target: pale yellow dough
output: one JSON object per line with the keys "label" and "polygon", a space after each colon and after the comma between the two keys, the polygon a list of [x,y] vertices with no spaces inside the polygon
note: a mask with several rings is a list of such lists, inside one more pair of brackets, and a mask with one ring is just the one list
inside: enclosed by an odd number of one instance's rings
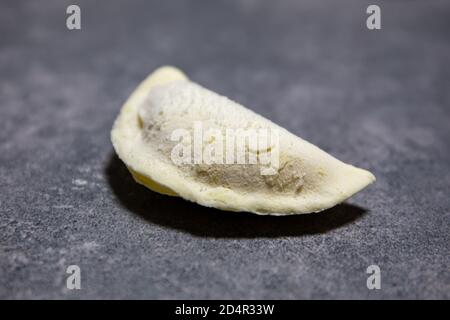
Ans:
{"label": "pale yellow dough", "polygon": [[[181,197],[204,206],[233,211],[245,211],[259,214],[284,215],[317,212],[331,207],[345,200],[375,181],[375,177],[369,172],[344,163],[318,148],[250,110],[191,81],[179,70],[173,67],[160,67],[139,85],[126,102],[114,124],[111,134],[112,142],[117,153],[129,169],[135,181],[157,192],[168,195]],[[260,174],[260,165],[236,164],[223,165],[219,164],[177,165],[171,160],[171,151],[176,143],[170,140],[170,135],[177,127],[192,131],[193,123],[199,121],[207,127],[214,126],[222,128],[273,128],[279,131],[279,154],[280,164],[276,175],[265,176]]]}

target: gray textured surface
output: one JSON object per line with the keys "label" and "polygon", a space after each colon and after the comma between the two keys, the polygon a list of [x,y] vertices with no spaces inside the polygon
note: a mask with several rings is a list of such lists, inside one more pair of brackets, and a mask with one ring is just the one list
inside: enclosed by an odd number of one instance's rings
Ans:
{"label": "gray textured surface", "polygon": [[[0,298],[450,298],[449,250],[450,166],[450,6],[448,1],[403,1],[381,2],[383,30],[370,33],[365,27],[365,9],[368,3],[361,1],[292,1],[76,1],[82,8],[82,31],[65,30],[65,9],[69,1],[2,1],[0,15]],[[133,183],[123,164],[114,155],[109,138],[110,128],[124,100],[147,74],[161,64],[176,64],[195,80],[252,108],[343,160],[371,170],[379,180],[345,204],[317,215],[280,218],[221,212],[153,193]],[[65,289],[65,267],[77,263],[82,269],[82,291],[69,291]],[[382,290],[367,291],[365,268],[378,263],[382,272]]]}

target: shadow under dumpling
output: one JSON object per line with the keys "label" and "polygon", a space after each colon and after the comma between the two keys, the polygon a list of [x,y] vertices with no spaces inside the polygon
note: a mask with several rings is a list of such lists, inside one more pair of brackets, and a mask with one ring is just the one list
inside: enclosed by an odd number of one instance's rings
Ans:
{"label": "shadow under dumpling", "polygon": [[243,212],[226,212],[212,208],[204,207],[177,197],[166,196],[154,192],[135,182],[126,167],[116,155],[112,153],[105,169],[107,180],[113,192],[122,206],[133,213],[152,223],[190,233],[194,235],[204,237],[239,238],[269,238],[289,236],[299,236],[325,233],[331,230],[342,227],[355,221],[368,212],[364,209],[350,204],[341,204],[332,208],[318,213],[278,217],[274,216],[260,216]]}

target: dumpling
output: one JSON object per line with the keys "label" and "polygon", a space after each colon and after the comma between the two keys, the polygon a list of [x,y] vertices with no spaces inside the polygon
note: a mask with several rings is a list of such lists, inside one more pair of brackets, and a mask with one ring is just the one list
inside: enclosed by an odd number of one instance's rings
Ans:
{"label": "dumpling", "polygon": [[171,196],[178,196],[205,206],[231,211],[244,211],[259,214],[284,215],[317,212],[338,204],[375,181],[374,175],[367,171],[344,163],[258,114],[227,98],[211,91],[189,80],[183,72],[173,67],[165,66],[156,70],[142,82],[125,103],[111,131],[111,139],[116,152],[129,169],[135,181],[154,191]]}

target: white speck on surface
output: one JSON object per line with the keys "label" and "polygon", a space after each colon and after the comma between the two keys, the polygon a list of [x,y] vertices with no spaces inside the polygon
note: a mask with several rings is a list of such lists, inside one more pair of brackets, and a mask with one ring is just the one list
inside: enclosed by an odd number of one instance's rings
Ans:
{"label": "white speck on surface", "polygon": [[87,181],[82,179],[76,179],[72,180],[72,183],[77,186],[83,186],[87,184]]}
{"label": "white speck on surface", "polygon": [[78,249],[82,251],[83,252],[87,253],[95,251],[96,249],[100,247],[100,246],[97,242],[93,241],[88,241],[90,242],[86,242],[79,246],[78,245]]}
{"label": "white speck on surface", "polygon": [[53,208],[58,209],[70,209],[75,208],[71,205],[54,205]]}

